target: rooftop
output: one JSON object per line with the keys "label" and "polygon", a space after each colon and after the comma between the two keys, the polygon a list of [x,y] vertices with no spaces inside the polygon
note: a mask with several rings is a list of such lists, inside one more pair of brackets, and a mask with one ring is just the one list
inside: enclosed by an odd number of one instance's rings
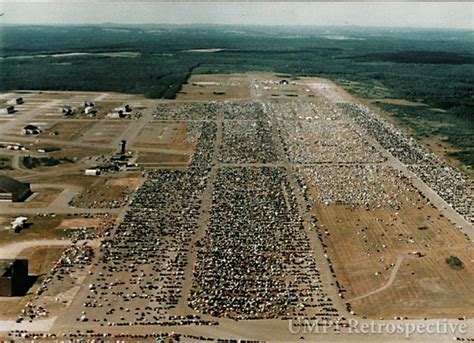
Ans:
{"label": "rooftop", "polygon": [[0,260],[0,277],[4,276],[9,269],[11,268],[15,261],[14,259],[6,259],[4,260]]}
{"label": "rooftop", "polygon": [[21,192],[25,191],[28,187],[28,186],[12,178],[2,175],[0,175],[0,192],[8,192],[12,193]]}

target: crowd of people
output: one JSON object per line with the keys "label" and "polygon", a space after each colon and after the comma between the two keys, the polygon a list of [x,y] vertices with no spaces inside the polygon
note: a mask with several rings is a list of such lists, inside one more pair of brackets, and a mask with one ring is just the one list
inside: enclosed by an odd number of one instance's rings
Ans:
{"label": "crowd of people", "polygon": [[103,326],[156,325],[215,325],[216,322],[202,319],[198,316],[172,316],[168,312],[176,307],[180,299],[192,237],[196,231],[201,205],[201,194],[205,187],[211,164],[211,159],[216,133],[216,124],[207,122],[202,124],[200,136],[188,170],[184,171],[162,170],[148,173],[144,184],[136,191],[126,215],[113,234],[102,242],[99,262],[91,272],[89,288],[89,293],[75,320],[82,322],[93,322]]}
{"label": "crowd of people", "polygon": [[[306,177],[306,184],[311,185],[315,195],[314,200],[318,203],[327,205],[334,204],[349,204],[355,206],[361,206],[368,209],[384,207],[396,210],[400,209],[399,197],[413,190],[413,188],[402,182],[403,176],[401,172],[397,171],[390,167],[371,164],[364,165],[322,165],[317,168],[300,168],[300,173]],[[409,201],[409,197],[404,198]]]}
{"label": "crowd of people", "polygon": [[[119,208],[125,206],[128,202],[131,196],[132,196],[133,190],[128,188],[123,188],[113,198],[106,198],[103,193],[96,194],[93,196],[97,196],[98,200],[91,200],[91,193],[95,191],[88,189],[84,192],[88,194],[80,193],[74,196],[69,202],[69,206],[80,208],[103,208],[101,209],[109,208]],[[104,185],[104,192],[108,192],[112,186]]]}
{"label": "crowd of people", "polygon": [[278,159],[273,139],[272,128],[270,121],[224,121],[223,134],[219,160],[225,163],[267,163],[276,162]]}
{"label": "crowd of people", "polygon": [[268,118],[261,103],[253,102],[245,102],[229,101],[219,103],[223,114],[223,119],[226,120],[253,120],[251,121],[267,120]]}
{"label": "crowd of people", "polygon": [[196,266],[194,270],[194,285],[188,300],[189,306],[200,312],[219,317],[223,316],[234,319],[291,318],[301,315],[321,319],[337,317],[338,313],[330,299],[323,289],[319,271],[315,263],[297,206],[297,200],[288,182],[286,168],[225,168],[220,169],[213,187],[211,217],[205,238],[201,242]]}
{"label": "crowd of people", "polygon": [[52,341],[88,341],[95,342],[108,341],[112,339],[119,340],[123,342],[128,341],[143,341],[147,342],[152,340],[158,343],[167,342],[171,343],[176,342],[193,340],[196,341],[212,341],[215,340],[207,337],[187,334],[169,333],[164,332],[156,333],[145,333],[141,334],[123,333],[116,334],[95,332],[94,330],[89,329],[84,331],[77,330],[75,333],[64,333],[60,334],[39,332],[30,332],[26,330],[14,330],[8,334],[9,339],[18,340],[28,340],[35,341],[39,340]]}
{"label": "crowd of people", "polygon": [[322,163],[375,163],[384,161],[384,159],[374,146],[368,143],[366,139],[359,134],[353,126],[351,122],[339,122],[320,120],[322,121],[299,121],[295,122],[285,121],[281,123],[280,128],[281,135],[286,152],[292,162],[301,164]]}
{"label": "crowd of people", "polygon": [[263,102],[262,104],[264,111],[268,116],[277,120],[294,121],[299,121],[301,120],[306,121],[317,120],[334,121],[343,119],[343,115],[337,105],[323,97],[315,97],[312,101],[302,100],[283,101],[273,102]]}
{"label": "crowd of people", "polygon": [[358,104],[342,104],[339,106],[359,124],[366,132],[377,140],[380,144],[405,165],[460,214],[464,216],[469,222],[474,223],[474,205],[473,188],[472,183],[469,178],[450,166],[413,139],[408,137],[390,123],[386,121],[368,108],[368,107]]}
{"label": "crowd of people", "polygon": [[47,317],[49,314],[47,307],[43,302],[44,296],[53,296],[57,293],[51,290],[51,286],[56,283],[61,283],[72,274],[80,270],[91,264],[94,253],[93,249],[89,246],[87,242],[77,242],[63,252],[61,257],[54,267],[51,270],[48,275],[37,289],[33,298],[25,306],[21,311],[17,320],[17,322],[21,322],[25,320],[31,321],[38,318]]}
{"label": "crowd of people", "polygon": [[[89,273],[87,295],[81,307],[74,310],[77,322],[116,327],[135,325],[218,325],[217,321],[203,319],[204,315],[242,320],[279,318],[292,319],[300,317],[323,320],[339,320],[341,315],[324,287],[298,205],[305,205],[307,211],[314,202],[325,204],[347,204],[369,208],[388,207],[399,210],[399,198],[413,189],[399,180],[405,177],[390,167],[378,164],[385,160],[360,132],[359,125],[461,213],[472,215],[472,199],[467,181],[451,168],[364,107],[352,104],[335,105],[321,98],[317,101],[189,103],[159,104],[154,114],[156,120],[188,120],[186,143],[195,144],[195,150],[186,171],[162,170],[147,173],[145,181],[131,198],[129,208],[120,224],[101,243],[99,259]],[[91,247],[77,243],[65,253],[38,291],[37,296],[48,292],[48,283],[70,273],[72,269],[92,263],[93,252]],[[203,211],[203,194],[212,181],[210,216],[204,237],[196,242],[197,254],[190,294],[183,294],[192,246]],[[44,307],[30,302],[19,318],[31,320],[48,314]],[[284,162],[302,165],[297,168],[250,166],[241,164]],[[199,315],[181,315],[171,314],[183,301]],[[300,202],[288,179],[294,175],[298,181],[306,201]],[[222,125],[222,142],[216,151],[217,125]],[[87,237],[87,231],[81,230],[74,241]],[[237,166],[216,166],[215,156],[221,162]],[[336,280],[339,296],[343,297],[344,289]],[[335,277],[332,261],[326,256],[331,271]],[[282,142],[283,154],[278,148],[278,138]],[[323,238],[319,237],[326,253]],[[313,228],[318,227],[313,217]]]}
{"label": "crowd of people", "polygon": [[[348,119],[336,105],[331,105],[320,99],[316,102],[306,102],[298,101],[274,103],[265,103],[265,109],[277,119],[279,134],[288,158],[292,163],[303,164],[328,163],[375,163],[384,161],[384,157],[360,134],[358,129],[352,121]],[[322,103],[322,109],[316,104]]]}

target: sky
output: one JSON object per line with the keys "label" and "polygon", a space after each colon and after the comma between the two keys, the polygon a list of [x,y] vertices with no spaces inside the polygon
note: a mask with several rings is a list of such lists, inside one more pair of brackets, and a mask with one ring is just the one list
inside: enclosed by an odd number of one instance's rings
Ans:
{"label": "sky", "polygon": [[71,1],[53,2],[0,1],[0,11],[5,13],[0,18],[0,23],[17,24],[88,24],[113,23],[134,24],[145,23],[190,24],[202,23],[213,24],[272,25],[312,25],[316,26],[337,25],[414,27],[431,28],[453,28],[474,29],[474,3],[470,2],[357,2],[248,2],[137,2],[131,1],[113,2],[99,1],[75,2]]}

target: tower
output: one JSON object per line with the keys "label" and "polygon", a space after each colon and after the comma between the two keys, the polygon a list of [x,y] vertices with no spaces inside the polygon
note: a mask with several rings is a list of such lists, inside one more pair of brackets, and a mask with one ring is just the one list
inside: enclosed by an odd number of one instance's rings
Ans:
{"label": "tower", "polygon": [[125,155],[126,151],[126,140],[121,140],[120,145],[120,153],[121,155]]}

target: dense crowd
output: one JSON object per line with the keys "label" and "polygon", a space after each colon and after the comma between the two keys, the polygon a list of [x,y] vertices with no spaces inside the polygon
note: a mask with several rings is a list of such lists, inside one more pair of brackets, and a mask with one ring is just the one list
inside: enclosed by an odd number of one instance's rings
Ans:
{"label": "dense crowd", "polygon": [[201,194],[205,187],[210,165],[216,131],[215,125],[211,123],[203,123],[189,169],[185,172],[179,171],[163,170],[149,173],[144,184],[137,191],[124,218],[112,236],[102,242],[100,261],[90,276],[94,282],[89,285],[89,293],[80,314],[76,319],[81,322],[95,322],[103,326],[154,325],[216,325],[214,321],[207,321],[195,316],[190,317],[170,316],[167,311],[176,307],[182,295],[181,290],[192,238],[196,230],[201,206]]}
{"label": "dense crowd", "polygon": [[474,209],[473,186],[471,181],[464,175],[452,167],[448,165],[439,158],[413,139],[408,137],[389,123],[365,106],[357,104],[341,104],[341,109],[351,116],[366,132],[377,140],[380,144],[405,165],[460,214],[465,216],[468,221],[474,222]]}
{"label": "dense crowd", "polygon": [[282,168],[222,168],[219,172],[213,191],[210,223],[205,237],[199,244],[198,261],[194,271],[194,286],[188,300],[189,306],[200,312],[220,317],[224,316],[236,319],[291,318],[300,315],[322,319],[339,315],[331,300],[323,290],[319,271],[316,267],[298,210],[296,197],[288,183],[286,170]]}
{"label": "dense crowd", "polygon": [[228,101],[220,103],[223,116],[224,120],[251,120],[256,121],[263,120],[267,120],[268,118],[261,103],[253,102],[245,102]]}
{"label": "dense crowd", "polygon": [[269,121],[224,121],[222,144],[220,148],[220,153],[219,160],[225,163],[268,163],[277,161],[278,159],[273,139],[272,126]]}
{"label": "dense crowd", "polygon": [[339,108],[320,99],[319,102],[290,101],[277,103],[264,103],[265,110],[277,119],[278,131],[284,147],[285,152],[290,162],[301,164],[330,163],[375,163],[384,161],[384,159],[374,146],[369,143],[359,132],[358,128]]}
{"label": "dense crowd", "polygon": [[297,121],[322,120],[329,121],[342,120],[344,116],[335,104],[322,97],[318,97],[311,101],[305,100],[280,101],[270,102],[263,102],[262,105],[266,114],[270,117],[278,120]]}
{"label": "dense crowd", "polygon": [[[89,273],[88,294],[82,306],[75,311],[77,322],[93,322],[101,326],[158,325],[218,325],[217,321],[202,319],[203,314],[242,320],[277,318],[340,319],[340,315],[324,287],[298,205],[305,205],[307,211],[315,201],[325,204],[347,204],[369,208],[389,207],[398,211],[401,197],[413,191],[408,182],[399,182],[405,177],[390,167],[381,165],[385,160],[360,132],[359,125],[460,212],[472,215],[473,204],[468,182],[458,173],[364,107],[351,104],[336,105],[322,99],[317,101],[191,103],[159,104],[154,114],[156,120],[188,120],[186,143],[197,145],[187,171],[160,170],[147,173],[144,184],[134,193],[124,218],[113,232],[108,223],[106,239],[101,242],[99,259]],[[48,291],[48,283],[92,261],[92,249],[86,245],[75,244],[64,256],[38,291],[38,295]],[[193,268],[193,280],[190,294],[183,294],[183,289],[193,242],[202,218],[203,193],[209,191],[212,180],[210,216],[204,237],[196,242],[197,260]],[[20,317],[32,319],[48,314],[43,307],[30,303]],[[287,159],[292,163],[304,165],[297,168],[250,166],[245,164],[283,162]],[[183,301],[200,315],[171,315]],[[289,180],[294,175],[306,199],[300,204]],[[222,125],[222,142],[216,151],[217,125]],[[75,239],[89,238],[86,230],[79,230]],[[339,283],[334,281],[342,298],[345,290]],[[332,261],[326,256],[331,273],[335,276]],[[310,228],[318,230],[314,216]],[[279,151],[276,133],[284,149]],[[324,240],[319,236],[325,253]],[[220,166],[216,158],[227,165]]]}
{"label": "dense crowd", "polygon": [[373,163],[380,162],[384,160],[375,147],[368,143],[366,139],[359,135],[356,130],[350,122],[343,122],[326,121],[301,121],[295,122],[285,121],[280,123],[280,130],[285,150],[291,161],[295,163],[305,164],[318,163]]}
{"label": "dense crowd", "polygon": [[404,196],[405,200],[409,200],[408,193],[414,189],[407,184],[400,181],[404,178],[401,172],[397,171],[390,167],[370,164],[366,165],[323,165],[317,168],[301,168],[300,173],[306,176],[307,184],[311,185],[315,195],[315,201],[326,205],[333,204],[348,204],[356,206],[362,206],[369,209],[384,207],[388,207],[396,210],[400,209],[399,199]]}

